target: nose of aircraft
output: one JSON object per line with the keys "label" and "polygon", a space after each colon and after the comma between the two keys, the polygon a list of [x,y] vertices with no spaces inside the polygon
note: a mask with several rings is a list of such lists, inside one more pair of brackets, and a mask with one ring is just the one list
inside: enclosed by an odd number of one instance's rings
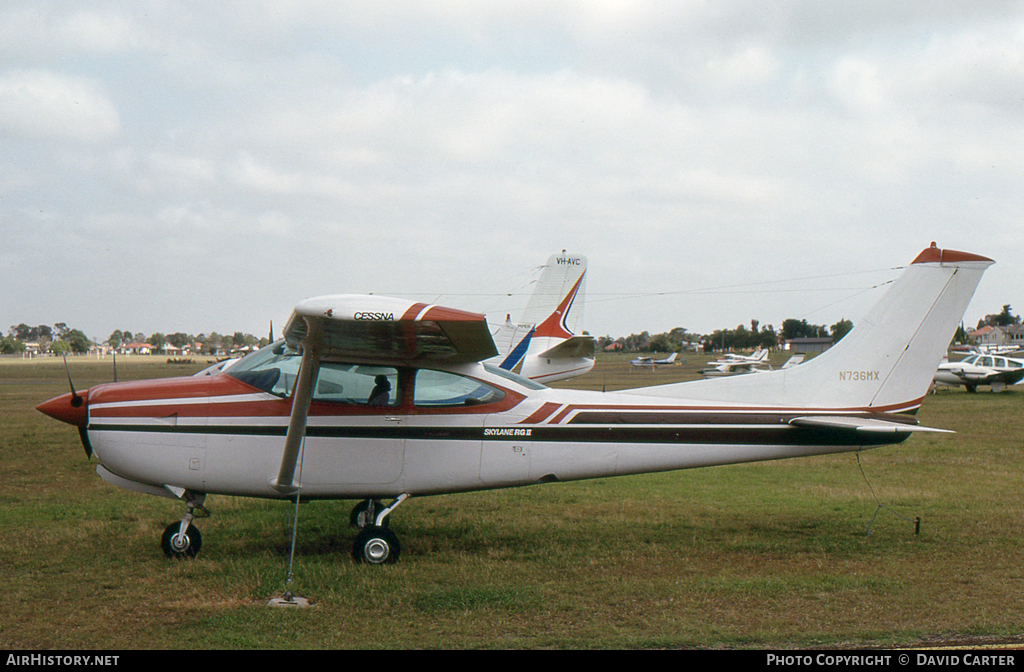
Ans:
{"label": "nose of aircraft", "polygon": [[78,427],[83,430],[88,424],[88,416],[86,398],[88,391],[84,393],[78,392],[64,394],[39,404],[35,409],[53,418]]}

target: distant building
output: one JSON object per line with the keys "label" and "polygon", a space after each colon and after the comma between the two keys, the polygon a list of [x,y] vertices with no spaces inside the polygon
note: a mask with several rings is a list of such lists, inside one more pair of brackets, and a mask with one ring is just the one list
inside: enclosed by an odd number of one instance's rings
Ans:
{"label": "distant building", "polygon": [[823,352],[829,349],[833,343],[833,339],[829,337],[801,338],[787,339],[785,343],[785,349],[795,354],[815,354]]}
{"label": "distant building", "polygon": [[968,334],[974,340],[977,345],[994,346],[1007,346],[1011,345],[1024,346],[1024,325],[1017,324],[1006,326],[986,326]]}

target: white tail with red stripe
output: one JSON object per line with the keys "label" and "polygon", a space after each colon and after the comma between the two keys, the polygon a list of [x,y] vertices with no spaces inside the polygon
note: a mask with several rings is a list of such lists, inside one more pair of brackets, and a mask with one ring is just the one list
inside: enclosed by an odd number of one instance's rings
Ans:
{"label": "white tail with red stripe", "polygon": [[921,404],[942,358],[985,270],[994,261],[982,256],[937,248],[934,243],[917,257],[846,337],[828,351],[799,366],[747,376],[698,381],[634,390],[639,394],[676,398],[695,398],[743,404],[766,404],[791,407],[899,412],[913,411]]}

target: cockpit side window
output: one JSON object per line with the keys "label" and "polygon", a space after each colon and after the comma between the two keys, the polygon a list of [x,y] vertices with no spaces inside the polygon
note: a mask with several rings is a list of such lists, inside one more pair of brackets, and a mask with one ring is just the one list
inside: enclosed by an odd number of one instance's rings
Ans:
{"label": "cockpit side window", "polygon": [[504,392],[485,383],[462,375],[434,370],[423,369],[416,372],[413,402],[414,406],[431,408],[471,406],[494,403],[504,399]]}
{"label": "cockpit side window", "polygon": [[397,369],[390,367],[322,362],[312,400],[317,401],[387,407],[397,406],[400,401]]}

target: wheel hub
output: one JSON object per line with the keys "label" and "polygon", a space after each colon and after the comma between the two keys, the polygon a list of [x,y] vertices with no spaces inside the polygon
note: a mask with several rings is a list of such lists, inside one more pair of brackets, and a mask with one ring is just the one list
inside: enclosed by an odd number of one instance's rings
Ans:
{"label": "wheel hub", "polygon": [[376,538],[369,541],[364,548],[364,555],[367,561],[371,563],[377,564],[385,562],[390,554],[390,548],[386,541],[380,538]]}

